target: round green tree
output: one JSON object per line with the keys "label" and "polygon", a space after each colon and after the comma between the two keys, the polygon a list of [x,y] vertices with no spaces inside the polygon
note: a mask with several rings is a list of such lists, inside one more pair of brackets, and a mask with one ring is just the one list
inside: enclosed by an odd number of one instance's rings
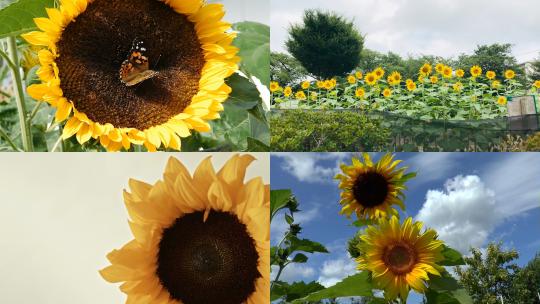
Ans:
{"label": "round green tree", "polygon": [[308,10],[304,12],[303,23],[292,25],[289,30],[289,38],[286,42],[286,46],[290,54],[294,56],[304,67],[308,72],[317,78],[330,78],[336,76],[342,76],[351,71],[357,66],[360,60],[360,56],[363,46],[363,38],[355,28],[353,22],[347,20],[343,17],[331,12],[325,12],[318,10]]}

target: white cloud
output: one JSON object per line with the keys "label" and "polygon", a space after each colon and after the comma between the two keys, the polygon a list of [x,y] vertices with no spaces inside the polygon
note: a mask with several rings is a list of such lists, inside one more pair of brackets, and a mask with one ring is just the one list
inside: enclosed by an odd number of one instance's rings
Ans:
{"label": "white cloud", "polygon": [[[283,235],[289,226],[286,222],[283,215],[279,214],[273,220],[271,224],[271,236],[275,241],[279,241],[283,236]],[[316,206],[314,208],[302,211],[295,214],[295,223],[299,223],[304,225],[310,222],[318,217],[320,213],[319,212],[320,208],[319,205],[313,204]]]}
{"label": "white cloud", "polygon": [[325,261],[322,266],[320,270],[319,277],[317,280],[322,286],[328,287],[334,285],[346,277],[351,275],[357,272],[356,267],[356,263],[349,255],[339,258]]}
{"label": "white cloud", "polygon": [[[514,43],[514,53],[519,61],[526,61],[536,57],[540,51],[540,42],[536,37],[540,26],[537,20],[540,9],[540,2],[536,0],[527,0],[513,1],[511,5],[505,0],[437,0],[341,0],[327,1],[321,0],[301,1],[273,0],[271,4],[271,49],[283,52],[289,24],[300,22],[303,11],[308,8],[316,8],[335,11],[353,20],[358,29],[366,36],[365,47],[383,52],[392,51],[404,56],[409,55],[430,54],[447,57],[472,52],[478,44],[505,43]],[[498,26],[502,22],[508,25],[502,30]]]}
{"label": "white cloud", "polygon": [[[296,281],[307,280],[311,280],[315,274],[315,269],[305,264],[292,263],[285,267],[280,276],[279,280],[291,283]],[[271,269],[271,280],[274,280],[278,270],[278,266],[273,265]]]}
{"label": "white cloud", "polygon": [[[311,183],[332,183],[334,175],[338,172],[339,169],[337,164],[344,158],[347,156],[347,153],[276,153],[272,155],[284,159],[283,169],[300,181]],[[336,165],[330,167],[324,166],[318,162],[322,160],[336,160]]]}
{"label": "white cloud", "polygon": [[479,176],[473,175],[463,176],[459,175],[454,178],[447,181],[444,186],[444,190],[428,190],[425,202],[417,216],[417,220],[423,221],[427,227],[433,228],[439,233],[440,239],[444,240],[447,244],[463,253],[467,252],[471,246],[476,247],[482,246],[501,218],[497,208],[495,196],[494,192],[486,187]]}

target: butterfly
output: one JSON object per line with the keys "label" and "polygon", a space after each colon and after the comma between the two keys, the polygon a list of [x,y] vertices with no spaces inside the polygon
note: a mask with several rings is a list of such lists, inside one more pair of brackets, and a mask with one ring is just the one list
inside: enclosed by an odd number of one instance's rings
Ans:
{"label": "butterfly", "polygon": [[124,60],[120,68],[119,72],[120,80],[127,86],[132,86],[142,82],[155,76],[159,73],[150,69],[149,68],[148,56],[145,56],[146,49],[142,40],[135,39],[132,44],[128,59]]}

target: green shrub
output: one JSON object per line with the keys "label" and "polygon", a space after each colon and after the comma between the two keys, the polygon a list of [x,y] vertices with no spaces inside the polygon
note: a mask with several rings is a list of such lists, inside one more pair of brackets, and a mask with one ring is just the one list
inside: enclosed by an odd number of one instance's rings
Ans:
{"label": "green shrub", "polygon": [[381,120],[368,118],[361,113],[348,111],[320,111],[287,110],[279,112],[274,112],[271,117],[271,151],[315,151],[319,152],[328,151],[382,151],[389,140],[390,130],[381,127]]}
{"label": "green shrub", "polygon": [[540,132],[537,133],[528,137],[525,143],[526,149],[526,151],[532,151],[536,152],[540,151]]}

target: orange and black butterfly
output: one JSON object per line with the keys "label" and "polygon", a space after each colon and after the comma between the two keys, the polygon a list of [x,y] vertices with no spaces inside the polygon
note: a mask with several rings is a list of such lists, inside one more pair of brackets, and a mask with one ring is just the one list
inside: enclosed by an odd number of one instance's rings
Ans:
{"label": "orange and black butterfly", "polygon": [[149,69],[149,63],[148,58],[149,57],[145,56],[146,48],[145,48],[142,40],[135,39],[133,42],[132,47],[130,51],[129,56],[122,64],[119,73],[121,82],[128,86],[132,86],[142,82],[155,76],[159,73],[153,70]]}

